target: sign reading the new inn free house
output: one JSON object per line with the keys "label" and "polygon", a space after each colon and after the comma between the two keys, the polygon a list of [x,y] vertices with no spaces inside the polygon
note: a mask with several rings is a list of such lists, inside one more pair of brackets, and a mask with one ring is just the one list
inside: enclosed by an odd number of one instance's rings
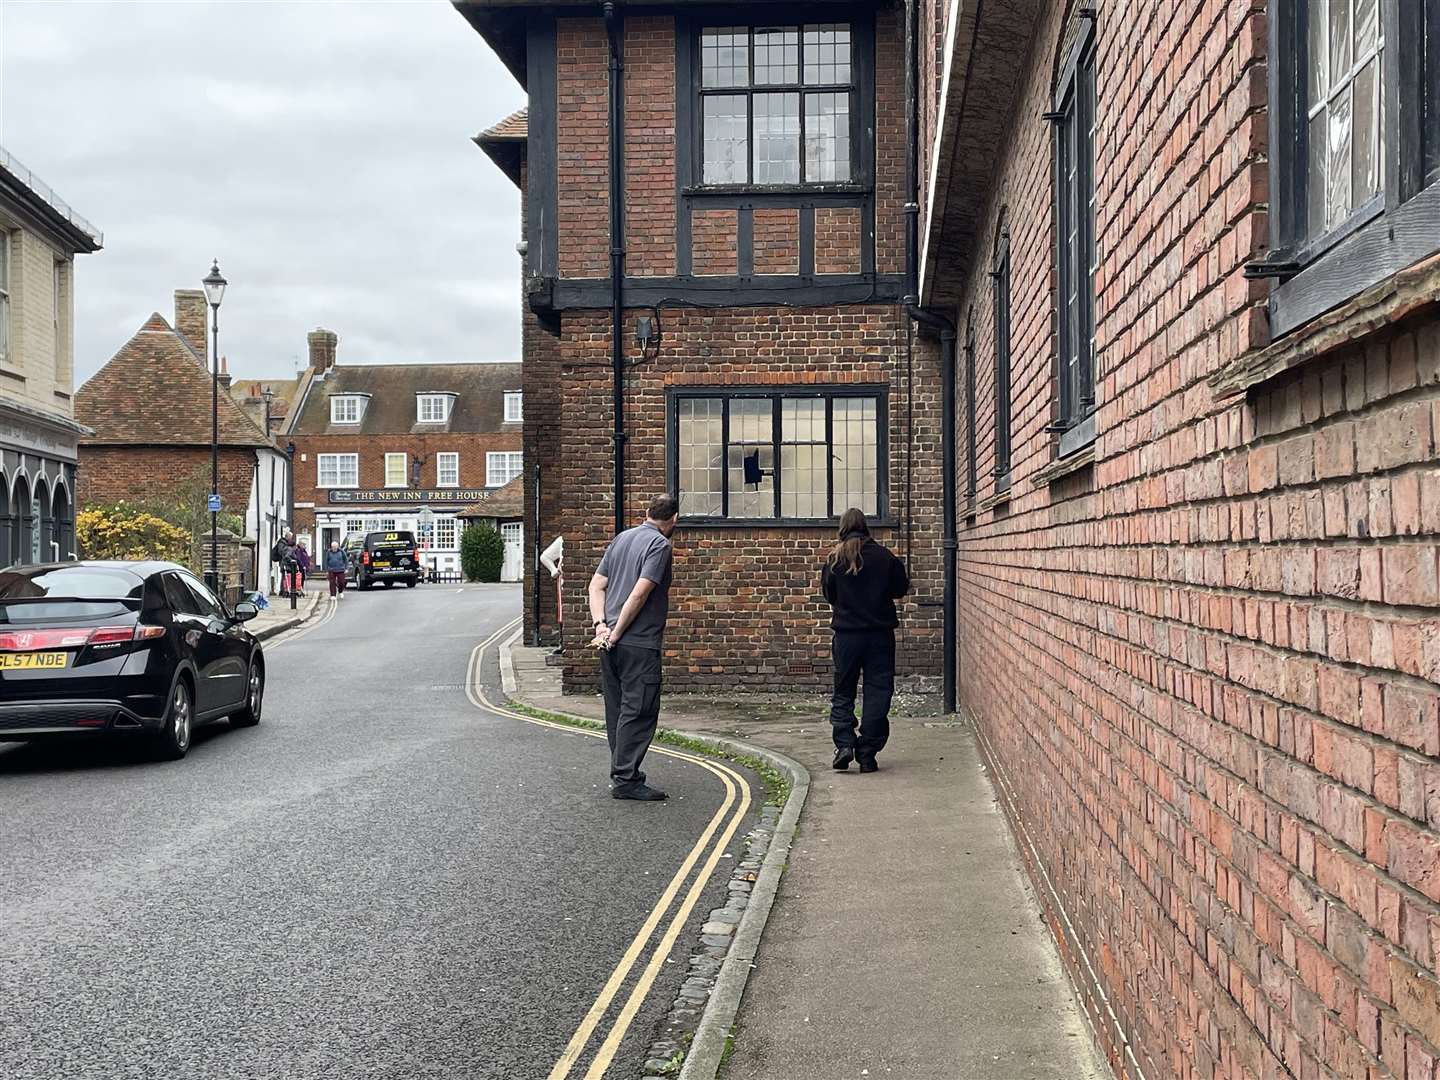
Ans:
{"label": "sign reading the new inn free house", "polygon": [[492,492],[486,489],[445,488],[429,489],[388,488],[384,489],[332,489],[327,493],[331,504],[384,504],[445,503],[466,505],[486,501],[491,497]]}

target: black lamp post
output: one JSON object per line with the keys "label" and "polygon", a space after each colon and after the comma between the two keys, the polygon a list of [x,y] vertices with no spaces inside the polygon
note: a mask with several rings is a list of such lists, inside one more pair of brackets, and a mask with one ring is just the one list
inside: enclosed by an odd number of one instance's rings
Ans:
{"label": "black lamp post", "polygon": [[219,272],[218,259],[212,262],[212,269],[202,282],[212,314],[212,427],[211,448],[212,482],[209,503],[211,525],[209,569],[206,576],[209,587],[218,594],[219,589],[218,556],[218,534],[217,521],[220,501],[218,483],[218,311],[227,283],[226,279]]}

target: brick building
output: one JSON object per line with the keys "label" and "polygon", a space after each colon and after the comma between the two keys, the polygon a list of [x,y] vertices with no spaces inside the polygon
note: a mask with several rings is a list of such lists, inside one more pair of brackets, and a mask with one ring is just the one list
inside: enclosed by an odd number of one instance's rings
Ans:
{"label": "brick building", "polygon": [[[95,507],[126,501],[143,503],[159,499],[192,480],[208,494],[211,468],[212,378],[206,359],[207,310],[203,291],[176,290],[174,326],[154,312],[129,341],[75,393],[75,416],[91,430],[80,440],[79,505]],[[270,564],[270,549],[286,525],[289,498],[287,457],[232,397],[224,375],[218,397],[218,486],[224,511],[245,518],[245,535],[254,541],[253,564],[246,575],[247,583],[274,583],[276,571]]]}
{"label": "brick building", "polygon": [[[498,528],[507,542],[506,578],[519,580],[523,540],[519,501],[510,485],[521,474],[523,398],[519,363],[344,365],[336,363],[337,335],[320,329],[309,334],[310,364],[282,435],[295,445],[296,528],[321,548],[367,531],[400,529],[413,531],[426,545],[425,563],[443,572],[459,571],[459,536],[467,521],[484,521]],[[434,514],[432,534],[421,538],[422,511]],[[495,512],[487,517],[480,512],[488,506]]]}
{"label": "brick building", "polygon": [[[888,490],[896,547],[911,524],[922,600],[939,597],[947,532],[956,533],[959,688],[1058,939],[1117,1074],[1132,1077],[1440,1077],[1440,198],[1440,6],[1433,0],[1132,0],[703,6],[677,1],[633,14],[614,6],[624,51],[622,280],[628,519],[661,475],[678,482],[690,515],[715,504],[676,437],[708,386],[751,390],[777,382],[888,386]],[[590,6],[458,3],[530,92],[527,139],[515,173],[526,189],[527,368],[555,400],[553,455],[542,460],[541,516],[579,544],[566,603],[582,612],[584,579],[609,528],[610,294],[606,27]],[[808,574],[825,530],[707,519],[679,532],[672,667],[689,683],[796,684],[823,636]],[[855,113],[874,107],[874,149],[850,143],[861,195],[860,301],[816,303],[821,282],[856,287],[847,243],[854,184],[796,185],[793,104],[760,96],[793,93],[810,121],[806,64],[831,58],[809,29],[847,21],[860,56],[873,18],[873,66],[856,58]],[[916,296],[914,427],[905,393],[903,291]],[[747,473],[725,442],[720,511]],[[662,323],[659,347],[632,343],[638,318]],[[957,507],[951,518],[933,496],[950,473]],[[914,515],[894,496],[913,475]],[[913,244],[899,210],[918,205]],[[935,636],[918,604],[906,620]]]}
{"label": "brick building", "polygon": [[77,443],[85,428],[74,419],[73,370],[75,256],[100,250],[102,235],[5,150],[0,147],[0,566],[73,558]]}
{"label": "brick building", "polygon": [[1436,544],[1440,541],[1440,61],[1440,7],[1433,3],[1155,1],[982,3],[920,4],[921,299],[957,326],[961,702],[974,719],[1006,808],[1118,1075],[1152,1077],[1435,1077],[1440,1053],[1440,618]]}
{"label": "brick building", "polygon": [[[825,685],[829,666],[828,616],[816,580],[839,513],[853,503],[873,516],[878,537],[908,558],[917,588],[902,613],[901,676],[912,682],[940,672],[940,461],[914,448],[939,441],[941,406],[935,348],[913,340],[904,310],[905,152],[903,41],[899,8],[809,3],[775,27],[772,5],[731,6],[719,23],[689,2],[647,6],[639,15],[618,4],[608,25],[595,6],[458,1],[457,6],[528,90],[529,107],[476,139],[524,190],[526,441],[535,447],[526,516],[539,515],[538,543],[565,537],[566,684],[574,689],[594,682],[594,661],[584,648],[586,583],[613,531],[640,519],[651,496],[669,488],[682,499],[665,666],[672,687],[733,686],[738,677],[757,689]],[[549,581],[533,582],[534,551],[526,551],[526,618],[531,640],[554,630]],[[611,40],[625,60],[609,110]],[[612,273],[612,246],[624,268]]]}

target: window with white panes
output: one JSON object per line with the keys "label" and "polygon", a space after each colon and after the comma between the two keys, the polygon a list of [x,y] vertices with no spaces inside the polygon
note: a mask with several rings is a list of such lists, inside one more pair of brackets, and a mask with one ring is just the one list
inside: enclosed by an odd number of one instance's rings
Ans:
{"label": "window with white panes", "polygon": [[366,524],[364,518],[347,518],[345,524],[345,538],[347,538],[364,533]]}
{"label": "window with white panes", "polygon": [[10,324],[11,320],[10,277],[11,251],[12,243],[10,234],[0,227],[0,362],[13,362],[10,352]]}
{"label": "window with white panes", "polygon": [[504,421],[508,423],[522,422],[523,418],[523,396],[521,391],[504,393]]}
{"label": "window with white panes", "polygon": [[881,393],[818,389],[789,393],[741,392],[721,396],[710,392],[681,392],[673,401],[669,467],[684,519],[833,520],[853,505],[869,515],[884,514],[885,452],[884,399]]}
{"label": "window with white panes", "polygon": [[459,473],[459,453],[438,453],[437,458],[437,487],[458,487],[460,482]]}
{"label": "window with white panes", "polygon": [[455,517],[442,517],[436,519],[435,524],[434,545],[437,550],[454,550],[457,546],[457,526]]}
{"label": "window with white panes", "polygon": [[407,472],[408,454],[403,452],[385,454],[385,487],[401,488],[405,487],[407,482]]}
{"label": "window with white panes", "polygon": [[497,487],[505,485],[521,474],[523,467],[523,452],[491,452],[486,455],[487,474],[486,483],[487,487]]}
{"label": "window with white panes", "polygon": [[317,455],[318,465],[317,485],[321,487],[352,487],[358,485],[358,454],[350,453]]}
{"label": "window with white panes", "polygon": [[393,532],[397,530],[398,526],[397,519],[392,517],[384,517],[379,519],[378,526],[379,531],[386,532]]}
{"label": "window with white panes", "polygon": [[337,395],[330,399],[332,423],[359,423],[362,409],[362,399],[354,395]]}
{"label": "window with white panes", "polygon": [[441,394],[417,395],[417,420],[421,423],[442,423],[448,420],[451,398],[447,395]]}

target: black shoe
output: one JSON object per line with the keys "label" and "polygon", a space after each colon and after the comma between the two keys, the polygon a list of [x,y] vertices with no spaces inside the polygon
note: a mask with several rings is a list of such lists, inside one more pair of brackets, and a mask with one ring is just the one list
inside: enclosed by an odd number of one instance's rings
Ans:
{"label": "black shoe", "polygon": [[874,758],[859,759],[859,771],[862,773],[873,773],[878,771],[878,764]]}
{"label": "black shoe", "polygon": [[612,788],[612,798],[619,800],[650,801],[663,801],[667,799],[667,795],[662,791],[650,787],[642,783]]}
{"label": "black shoe", "polygon": [[839,771],[846,771],[852,761],[855,757],[855,751],[853,747],[841,747],[836,749],[833,760],[832,768]]}

